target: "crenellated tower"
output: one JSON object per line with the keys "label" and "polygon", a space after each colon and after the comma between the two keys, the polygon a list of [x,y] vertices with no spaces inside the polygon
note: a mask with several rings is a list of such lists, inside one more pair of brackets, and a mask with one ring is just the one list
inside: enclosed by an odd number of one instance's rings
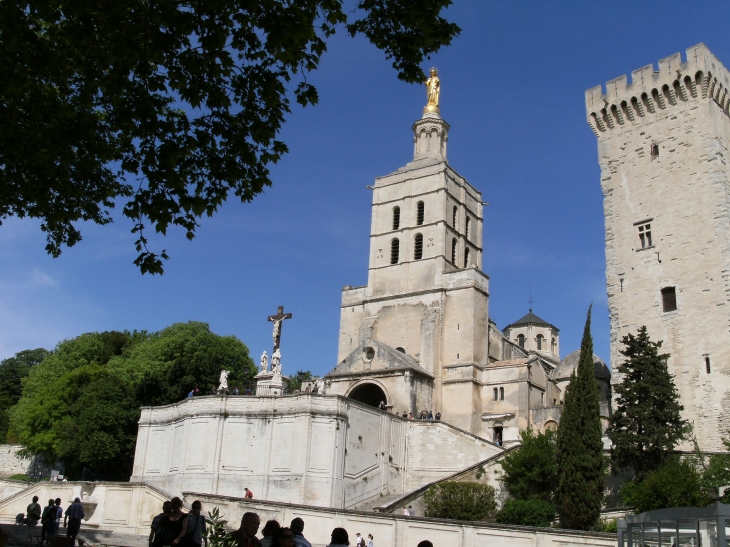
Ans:
{"label": "crenellated tower", "polygon": [[[727,160],[730,137],[730,73],[703,43],[688,49],[684,61],[678,53],[659,61],[657,71],[651,64],[632,72],[630,83],[624,75],[608,82],[605,91],[599,85],[586,92],[587,121],[597,137],[604,205],[608,303],[611,323],[611,368],[615,371],[620,360],[621,339],[646,324],[652,340],[663,340],[663,350],[671,355],[668,364],[679,391],[686,418],[693,424],[695,434],[703,450],[723,450],[721,439],[730,431],[730,173]],[[613,383],[621,381],[619,373],[613,372]]]}

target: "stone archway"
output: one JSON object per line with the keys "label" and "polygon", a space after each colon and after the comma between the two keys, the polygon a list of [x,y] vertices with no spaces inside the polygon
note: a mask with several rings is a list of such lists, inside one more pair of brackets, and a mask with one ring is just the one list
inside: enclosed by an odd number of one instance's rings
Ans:
{"label": "stone archway", "polygon": [[387,404],[388,400],[386,395],[382,388],[376,384],[372,383],[362,383],[355,387],[347,396],[352,399],[374,407],[378,407],[381,400]]}

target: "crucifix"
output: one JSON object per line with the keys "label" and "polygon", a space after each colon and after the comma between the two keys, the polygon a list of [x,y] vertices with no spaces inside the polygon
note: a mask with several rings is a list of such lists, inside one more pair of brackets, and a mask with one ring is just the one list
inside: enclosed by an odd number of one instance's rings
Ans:
{"label": "crucifix", "polygon": [[284,309],[283,306],[278,306],[277,314],[268,317],[267,320],[274,323],[272,337],[273,335],[274,351],[275,352],[280,348],[280,340],[282,327],[282,323],[284,320],[292,318],[292,313],[284,313]]}

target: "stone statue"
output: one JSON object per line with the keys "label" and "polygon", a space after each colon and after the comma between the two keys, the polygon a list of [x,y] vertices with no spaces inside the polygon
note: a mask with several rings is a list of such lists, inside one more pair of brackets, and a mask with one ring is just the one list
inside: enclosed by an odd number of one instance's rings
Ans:
{"label": "stone statue", "polygon": [[220,380],[219,378],[220,384],[217,391],[221,392],[229,390],[228,389],[227,379],[231,371],[223,370],[220,375]]}
{"label": "stone statue", "polygon": [[281,356],[280,349],[277,348],[275,352],[273,353],[272,358],[272,373],[281,375]]}
{"label": "stone statue", "polygon": [[403,376],[404,380],[404,382],[409,383],[410,383],[412,377],[411,372],[407,370],[408,371],[405,371]]}
{"label": "stone statue", "polygon": [[430,68],[430,78],[424,82],[427,89],[427,105],[424,109],[424,113],[429,112],[439,113],[440,81],[438,77],[438,72],[436,68]]}
{"label": "stone statue", "polygon": [[261,356],[260,361],[261,372],[267,372],[268,370],[268,356],[266,351],[265,350]]}
{"label": "stone statue", "polygon": [[274,347],[278,350],[279,341],[280,337],[283,318],[282,319],[274,320],[273,332],[272,334]]}

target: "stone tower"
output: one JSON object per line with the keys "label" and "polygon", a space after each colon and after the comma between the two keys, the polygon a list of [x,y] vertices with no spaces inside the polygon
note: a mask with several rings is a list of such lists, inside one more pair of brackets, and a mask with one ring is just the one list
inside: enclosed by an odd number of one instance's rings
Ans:
{"label": "stone tower", "polygon": [[674,375],[684,409],[684,416],[691,422],[702,450],[723,450],[721,439],[730,430],[730,169],[728,165],[730,82],[728,71],[703,44],[688,49],[684,63],[679,53],[659,61],[657,71],[651,64],[632,72],[630,84],[625,75],[608,82],[604,93],[600,85],[585,92],[588,123],[598,138],[598,152],[604,201],[608,304],[611,324],[611,362],[614,383],[622,381],[617,370],[622,337],[645,324],[653,341],[664,340],[663,350],[670,354],[669,371]]}
{"label": "stone tower", "polygon": [[391,174],[376,179],[373,191],[368,284],[362,287],[344,287],[342,295],[338,364],[327,376],[328,393],[338,393],[371,403],[382,400],[396,413],[449,409],[449,422],[472,432],[481,428],[481,385],[474,380],[478,367],[489,361],[488,278],[482,271],[482,195],[448,164],[446,154],[449,126],[436,112],[428,112],[413,124],[414,156],[412,161]]}

